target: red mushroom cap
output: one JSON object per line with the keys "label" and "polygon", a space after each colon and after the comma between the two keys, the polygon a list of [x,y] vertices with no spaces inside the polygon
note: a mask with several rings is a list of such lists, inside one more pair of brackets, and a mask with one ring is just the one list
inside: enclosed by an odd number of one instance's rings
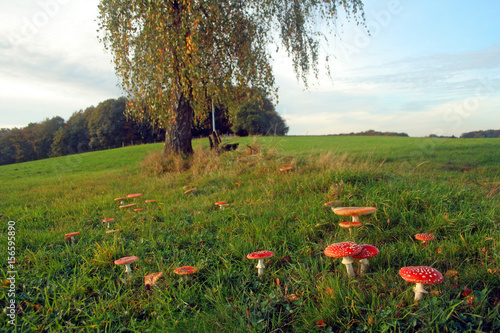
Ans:
{"label": "red mushroom cap", "polygon": [[195,267],[187,266],[182,266],[184,267],[180,267],[174,270],[174,274],[175,273],[179,275],[187,275],[192,274],[197,272],[199,270]]}
{"label": "red mushroom cap", "polygon": [[440,284],[443,280],[443,275],[437,270],[433,268],[425,266],[410,266],[408,267],[404,267],[399,270],[399,273],[402,278],[409,282],[415,283],[430,284]]}
{"label": "red mushroom cap", "polygon": [[358,254],[350,256],[354,259],[356,259],[358,260],[371,258],[377,255],[379,252],[378,248],[372,245],[367,244],[363,244],[362,246],[361,244],[362,250]]}
{"label": "red mushroom cap", "polygon": [[73,233],[69,233],[65,234],[65,236],[70,237],[75,236],[80,234],[80,232],[71,232]]}
{"label": "red mushroom cap", "polygon": [[135,198],[139,197],[143,195],[142,193],[136,193],[132,194],[128,194],[127,197],[130,198]]}
{"label": "red mushroom cap", "polygon": [[140,259],[139,258],[135,256],[131,256],[127,257],[124,257],[114,261],[114,264],[119,265],[131,263],[136,261]]}
{"label": "red mushroom cap", "polygon": [[215,205],[223,205],[228,203],[224,201],[218,201],[220,202],[215,202]]}
{"label": "red mushroom cap", "polygon": [[268,258],[274,256],[274,253],[270,251],[265,251],[265,250],[263,251],[259,251],[248,254],[247,257],[249,259],[263,259]]}
{"label": "red mushroom cap", "polygon": [[418,233],[420,234],[416,234],[415,237],[417,240],[426,241],[430,241],[435,240],[435,236],[433,234],[427,233]]}
{"label": "red mushroom cap", "polygon": [[114,201],[120,201],[125,200],[128,198],[126,197],[117,197],[119,198],[115,198]]}
{"label": "red mushroom cap", "polygon": [[113,218],[108,218],[101,221],[105,223],[106,222],[111,222],[116,220]]}
{"label": "red mushroom cap", "polygon": [[356,222],[350,221],[348,222],[343,222],[339,223],[339,226],[345,228],[358,227],[362,225],[362,222]]}
{"label": "red mushroom cap", "polygon": [[361,246],[353,242],[348,241],[346,242],[342,242],[333,244],[327,247],[324,252],[326,256],[338,258],[346,257],[358,254],[362,250]]}
{"label": "red mushroom cap", "polygon": [[345,216],[350,216],[365,215],[370,214],[376,212],[377,209],[374,207],[339,207],[333,209],[333,212],[338,215]]}

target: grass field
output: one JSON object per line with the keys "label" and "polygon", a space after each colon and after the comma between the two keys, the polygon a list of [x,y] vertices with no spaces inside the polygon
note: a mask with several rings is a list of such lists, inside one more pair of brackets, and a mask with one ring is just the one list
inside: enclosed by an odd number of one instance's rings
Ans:
{"label": "grass field", "polygon": [[[500,330],[500,152],[500,139],[446,139],[383,137],[270,137],[230,139],[241,144],[237,151],[214,156],[207,148],[208,140],[194,141],[196,153],[193,159],[159,159],[162,144],[138,146],[82,154],[0,167],[1,181],[0,201],[2,262],[16,258],[14,266],[2,265],[1,331],[84,332],[462,332],[495,332]],[[348,240],[376,246],[381,252],[371,260],[368,273],[349,280],[342,261],[324,256],[327,245]],[[434,267],[445,276],[442,284],[425,286],[429,293],[416,304],[412,284],[398,276],[400,267],[422,265]],[[343,206],[373,206],[378,212],[359,218],[364,224],[351,234],[337,224],[350,218],[336,215],[323,203],[339,199]],[[257,276],[256,262],[245,258],[248,253],[266,249],[276,254],[266,261],[263,276]],[[119,208],[115,198],[141,192],[144,196],[129,200],[145,210],[137,212]],[[112,262],[125,256],[138,256],[130,276]],[[162,271],[164,276],[151,291],[144,288],[144,275]],[[186,278],[175,275],[174,268],[188,265],[197,267],[199,272]],[[430,231],[437,239],[423,248],[413,235]],[[104,218],[116,218],[109,228],[124,230],[120,233],[107,234]],[[15,326],[11,326],[8,305],[15,299]],[[65,241],[65,233],[80,232],[74,245]],[[194,195],[185,195],[183,186],[190,184],[198,188]],[[222,211],[213,203],[226,200],[231,207]],[[288,162],[294,168],[284,173],[278,170]],[[12,280],[9,271],[18,272]],[[9,245],[7,236],[14,237]]]}

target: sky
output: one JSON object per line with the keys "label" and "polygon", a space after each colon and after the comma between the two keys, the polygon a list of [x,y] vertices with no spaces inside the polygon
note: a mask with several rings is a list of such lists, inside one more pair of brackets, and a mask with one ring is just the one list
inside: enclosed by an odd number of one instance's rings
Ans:
{"label": "sky", "polygon": [[[372,129],[377,131],[403,132],[416,138],[433,134],[451,136],[477,130],[500,129],[500,7],[500,0],[467,1],[459,0],[365,0],[366,28],[339,17],[333,34],[329,35],[328,41],[321,41],[320,74],[318,78],[310,77],[308,89],[296,79],[290,59],[281,51],[273,55],[276,81],[279,88],[277,110],[290,126],[289,135],[323,135],[365,131]],[[23,127],[58,115],[67,120],[73,113],[108,99],[122,96],[112,62],[112,58],[98,38],[97,8],[98,0],[0,0],[0,128]],[[331,69],[331,78],[326,73],[326,64]],[[323,60],[329,55],[328,63]]]}

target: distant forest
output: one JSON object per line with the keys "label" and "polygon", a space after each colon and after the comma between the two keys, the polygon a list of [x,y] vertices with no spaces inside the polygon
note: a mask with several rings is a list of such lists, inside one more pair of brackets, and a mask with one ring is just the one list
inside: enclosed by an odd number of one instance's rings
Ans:
{"label": "distant forest", "polygon": [[388,132],[381,132],[373,130],[363,131],[365,132],[352,133],[354,132],[349,133],[335,134],[330,134],[330,136],[393,136],[408,137],[408,134],[404,133]]}
{"label": "distant forest", "polygon": [[495,130],[489,129],[491,130],[487,130],[483,131],[483,130],[464,133],[459,137],[462,138],[500,138],[500,130]]}
{"label": "distant forest", "polygon": [[[39,123],[31,123],[24,128],[0,129],[0,165],[10,164],[60,156],[146,143],[163,142],[165,138],[165,130],[154,126],[147,120],[140,122],[127,118],[124,113],[128,102],[128,98],[122,97],[117,99],[110,99],[100,103],[96,107],[92,106],[76,112],[66,121],[58,116],[43,121]],[[235,132],[238,136],[253,135],[286,135],[288,128],[284,121],[275,110],[270,100],[264,95],[258,97],[248,94],[236,111],[232,124],[229,119],[228,112],[224,107],[215,106],[215,120],[217,129],[222,133],[226,134]],[[211,111],[208,116],[201,119],[196,119],[192,131],[193,137],[205,137],[211,134],[212,127]],[[256,98],[263,102],[256,103]]]}

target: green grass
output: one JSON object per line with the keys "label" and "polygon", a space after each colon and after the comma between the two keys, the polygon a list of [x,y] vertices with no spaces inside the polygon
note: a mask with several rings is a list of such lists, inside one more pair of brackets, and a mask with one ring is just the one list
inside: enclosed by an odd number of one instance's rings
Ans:
{"label": "green grass", "polygon": [[[9,220],[16,221],[16,294],[18,331],[133,332],[427,332],[491,332],[500,330],[499,155],[500,139],[443,140],[415,138],[367,137],[279,137],[273,138],[235,138],[230,141],[240,143],[239,150],[217,156],[207,151],[207,140],[194,142],[196,154],[192,160],[172,159],[157,163],[151,154],[162,150],[162,144],[138,146],[51,159],[1,167],[0,211],[3,234],[7,235]],[[378,247],[381,253],[371,260],[368,275],[349,280],[340,261],[325,257],[323,251],[329,244],[352,239],[347,231],[336,224],[347,219],[333,214],[322,203],[336,199],[341,200],[344,206],[377,206],[376,214],[360,217],[365,224],[352,235],[359,244],[369,243]],[[398,275],[399,267],[430,265],[446,275],[443,284],[425,287],[429,292],[419,304],[414,304],[412,286]],[[264,249],[273,251],[275,256],[267,262],[263,277],[257,277],[256,263],[245,258],[248,253]],[[144,196],[134,200],[144,211],[136,212],[119,209],[114,198],[139,192]],[[122,267],[112,265],[115,259],[132,255],[140,257],[130,278],[125,277]],[[143,290],[143,276],[163,270],[165,276],[154,291]],[[177,277],[172,270],[185,265],[196,266],[200,271],[187,279]],[[433,232],[438,239],[423,248],[412,236],[420,232]],[[123,229],[122,234],[108,235],[101,220],[113,216],[117,221],[110,227]],[[64,242],[64,233],[81,231],[74,246]],[[184,195],[182,187],[188,184],[197,186],[196,195]],[[472,306],[463,295],[464,287],[471,288],[475,300]],[[3,295],[0,304],[6,307],[9,284],[2,283]],[[217,201],[228,201],[232,208],[222,211],[213,204]],[[12,329],[4,313],[0,318],[2,330]],[[292,172],[279,172],[285,162],[294,165]],[[7,238],[2,236],[1,247],[7,249]],[[2,250],[2,263],[7,261],[7,252]],[[2,270],[2,282],[7,279],[7,270]],[[145,199],[156,199],[154,203],[144,203]],[[247,145],[259,150],[255,155]]]}

